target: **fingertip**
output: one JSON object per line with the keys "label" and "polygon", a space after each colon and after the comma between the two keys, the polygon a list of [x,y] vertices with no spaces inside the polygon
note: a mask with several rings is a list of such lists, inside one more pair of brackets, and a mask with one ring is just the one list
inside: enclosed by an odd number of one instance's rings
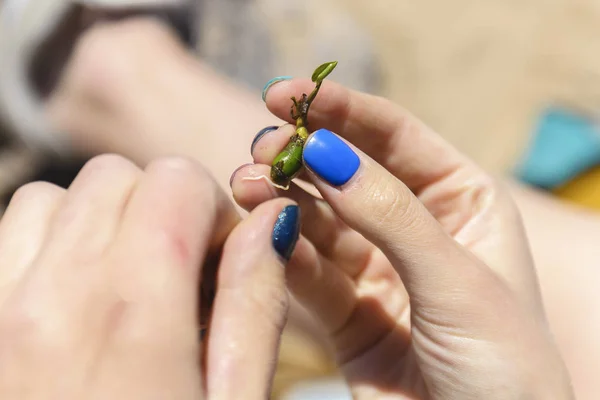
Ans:
{"label": "fingertip", "polygon": [[230,178],[229,182],[230,188],[234,189],[233,188],[233,184],[238,172],[247,167],[254,165],[253,163],[247,163],[245,164],[244,164],[235,169]]}
{"label": "fingertip", "polygon": [[232,175],[231,182],[232,195],[238,205],[248,211],[252,210],[262,203],[271,199],[279,197],[275,188],[269,184],[269,179],[270,167],[263,164],[249,164],[241,167]]}
{"label": "fingertip", "polygon": [[294,78],[291,76],[278,76],[268,81],[263,88],[262,93],[262,100],[267,103],[267,100],[268,94],[275,85],[280,85],[285,82],[292,80]]}
{"label": "fingertip", "polygon": [[[314,83],[311,82],[310,79],[300,78],[290,78],[288,79],[280,80],[275,82],[268,87],[266,92],[263,92],[264,96],[264,100],[268,109],[279,109],[283,102],[285,106],[291,105],[290,97],[297,96],[310,87],[314,87]],[[289,115],[287,115],[285,119],[289,121]]]}
{"label": "fingertip", "polygon": [[250,154],[251,153],[253,155],[256,144],[267,134],[278,129],[280,127],[276,126],[269,126],[260,130],[255,136],[251,144]]}
{"label": "fingertip", "polygon": [[[342,119],[347,114],[349,105],[352,100],[352,92],[342,85],[332,80],[328,79],[323,82],[321,88],[311,107],[309,118],[312,121],[311,126],[319,126],[330,125],[336,121],[330,121],[331,118],[338,118]],[[291,97],[299,98],[303,94],[310,94],[315,88],[315,83],[308,78],[295,78],[291,80],[282,82],[269,89],[268,95],[266,99],[266,106],[275,116],[290,123],[294,122],[290,115],[290,111],[292,104]]]}
{"label": "fingertip", "polygon": [[[288,124],[286,124],[273,130],[268,130],[259,137],[254,139],[251,149],[251,153],[255,163],[270,165],[277,155],[283,150],[295,131],[295,126]],[[262,131],[258,133],[261,134]]]}
{"label": "fingertip", "polygon": [[287,264],[291,258],[297,243],[300,237],[301,219],[301,212],[299,204],[294,200],[287,198],[275,198],[264,202],[255,208],[252,214],[255,219],[260,219],[264,221],[265,227],[269,232],[270,242],[271,248],[275,253],[283,264]]}
{"label": "fingertip", "polygon": [[226,243],[224,253],[227,257],[226,261],[230,267],[230,273],[235,270],[234,275],[227,274],[227,278],[223,276],[224,282],[232,282],[249,275],[255,276],[259,269],[272,268],[272,265],[284,264],[288,262],[299,238],[300,226],[300,212],[298,204],[292,200],[284,198],[276,198],[264,202],[256,206],[250,213],[247,218],[238,225],[231,234]]}

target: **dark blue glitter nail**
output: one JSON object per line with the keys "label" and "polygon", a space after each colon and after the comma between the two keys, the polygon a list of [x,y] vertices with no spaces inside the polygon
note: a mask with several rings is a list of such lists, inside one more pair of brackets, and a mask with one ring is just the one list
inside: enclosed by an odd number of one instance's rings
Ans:
{"label": "dark blue glitter nail", "polygon": [[290,259],[294,250],[300,234],[300,211],[299,207],[295,205],[291,205],[284,208],[282,212],[279,215],[273,230],[272,240],[273,246],[280,256],[287,261]]}

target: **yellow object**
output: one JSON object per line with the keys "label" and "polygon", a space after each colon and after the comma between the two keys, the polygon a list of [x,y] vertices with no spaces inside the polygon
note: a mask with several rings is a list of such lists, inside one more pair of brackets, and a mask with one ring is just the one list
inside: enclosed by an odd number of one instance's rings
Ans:
{"label": "yellow object", "polygon": [[561,198],[578,204],[582,206],[598,210],[600,210],[600,165],[594,168],[581,175],[554,191],[557,196]]}
{"label": "yellow object", "polygon": [[292,330],[288,330],[283,333],[281,344],[279,358],[273,384],[272,399],[280,399],[284,398],[288,390],[296,384],[326,377],[338,377],[339,375],[334,358],[329,354],[310,337],[305,334]]}

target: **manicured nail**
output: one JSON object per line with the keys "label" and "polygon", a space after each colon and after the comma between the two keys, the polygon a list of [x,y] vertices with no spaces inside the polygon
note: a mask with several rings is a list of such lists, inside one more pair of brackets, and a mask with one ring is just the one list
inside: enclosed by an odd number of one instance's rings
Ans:
{"label": "manicured nail", "polygon": [[251,147],[251,153],[252,155],[255,147],[255,146],[262,137],[268,133],[278,129],[280,128],[277,126],[268,126],[257,133],[252,142]]}
{"label": "manicured nail", "polygon": [[242,165],[236,169],[235,169],[230,178],[229,184],[231,188],[234,179],[237,172],[243,168],[251,165],[255,165],[252,163],[249,163]]}
{"label": "manicured nail", "polygon": [[355,174],[360,166],[360,159],[356,153],[342,140],[336,135],[327,129],[322,129],[315,132],[309,139],[305,146],[303,155],[305,163],[309,169],[331,185],[336,186],[341,186],[348,182]]}
{"label": "manicured nail", "polygon": [[294,250],[300,234],[300,211],[299,207],[295,205],[291,205],[284,208],[278,217],[273,230],[272,240],[273,246],[280,256],[287,261],[290,259]]}
{"label": "manicured nail", "polygon": [[291,76],[280,76],[275,78],[274,78],[267,82],[263,89],[262,94],[262,99],[265,103],[266,101],[266,96],[268,92],[269,89],[274,85],[280,82],[293,79],[293,77]]}

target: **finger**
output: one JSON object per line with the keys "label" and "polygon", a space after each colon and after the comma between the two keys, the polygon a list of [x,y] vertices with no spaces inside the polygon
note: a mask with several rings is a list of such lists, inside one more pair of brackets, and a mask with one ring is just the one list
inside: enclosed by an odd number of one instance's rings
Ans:
{"label": "finger", "polygon": [[[265,200],[281,196],[290,197],[299,203],[304,211],[303,215],[304,221],[311,221],[303,226],[303,235],[309,239],[322,255],[338,261],[342,266],[345,259],[356,260],[355,255],[364,253],[364,246],[345,246],[352,241],[356,242],[358,235],[346,227],[326,203],[315,197],[315,190],[299,179],[292,183],[288,191],[279,190],[263,180],[254,180],[261,176],[270,176],[269,171],[272,161],[285,147],[294,133],[296,128],[292,125],[287,124],[280,127],[268,127],[261,130],[255,137],[251,150],[255,164],[243,166],[234,172],[230,181],[234,198],[239,205],[247,210],[251,210]],[[353,277],[361,271],[346,271]],[[299,182],[303,185],[300,187],[295,183]],[[351,265],[357,265],[354,261]]]}
{"label": "finger", "polygon": [[241,223],[232,232],[225,245],[219,275],[217,293],[208,339],[207,368],[207,390],[209,398],[222,399],[268,399],[277,356],[280,338],[286,320],[289,303],[285,282],[285,267],[293,252],[300,234],[300,209],[289,200],[279,199],[263,204],[257,208]]}
{"label": "finger", "polygon": [[[333,130],[364,151],[406,184],[451,235],[455,235],[458,242],[465,243],[471,239],[467,236],[459,234],[472,216],[483,208],[484,193],[493,192],[491,182],[487,175],[419,121],[397,106],[383,99],[352,91],[334,83],[324,86],[311,110],[310,128],[324,127]],[[279,129],[263,135],[257,140],[253,148],[254,161],[270,165],[277,154],[285,145],[294,128],[290,125],[285,125]],[[276,114],[282,112],[283,91],[302,90],[303,80],[277,83],[270,92],[268,103]],[[504,207],[494,208],[510,219],[511,202],[496,194],[495,199]],[[486,261],[495,264],[498,257],[488,256]],[[513,243],[511,247],[521,250],[521,243]],[[485,257],[490,251],[478,251]]]}
{"label": "finger", "polygon": [[[275,158],[286,146],[295,132],[295,127],[291,125],[287,124],[280,127],[271,126],[263,129],[256,135],[252,143],[251,150],[251,154],[255,164],[271,165]],[[311,184],[305,180],[302,167],[294,181],[314,196],[320,196]],[[262,176],[268,177],[270,173],[266,173]],[[232,182],[230,181],[230,187]]]}
{"label": "finger", "polygon": [[[529,248],[522,240],[523,228],[518,211],[512,200],[491,177],[405,110],[385,99],[353,91],[332,82],[326,81],[310,110],[309,122],[311,130],[323,127],[335,132],[363,151],[381,165],[413,192],[432,215],[439,221],[445,232],[453,236],[457,242],[464,245],[506,279],[533,304],[540,299],[535,289],[537,278],[532,270],[525,271],[518,267],[529,260]],[[275,115],[289,121],[289,97],[313,88],[313,83],[306,80],[292,80],[278,83],[269,89],[266,101],[268,106]],[[499,233],[492,237],[481,234],[492,230]]]}
{"label": "finger", "polygon": [[198,335],[197,304],[202,263],[212,249],[219,247],[239,220],[239,216],[234,207],[207,172],[194,162],[178,158],[167,158],[155,161],[147,167],[144,176],[132,196],[123,217],[123,221],[110,256],[116,259],[113,264],[118,266],[114,273],[114,280],[121,296],[130,304],[131,310],[127,324],[123,329],[125,338],[150,331],[156,333],[155,340],[160,340],[164,346],[179,341],[182,347],[196,348]]}
{"label": "finger", "polygon": [[[296,253],[286,269],[288,286],[296,298],[315,315],[327,332],[333,337],[340,359],[346,359],[359,352],[395,327],[396,321],[381,317],[381,313],[373,300],[378,297],[390,315],[401,315],[406,304],[403,287],[397,276],[390,276],[389,272],[383,273],[368,267],[385,264],[382,254],[359,234],[349,228],[337,217],[326,203],[311,196],[296,186],[292,186],[287,195],[298,203],[302,210],[302,234],[308,241],[300,240]],[[243,181],[245,174],[254,175],[269,167],[262,165],[253,165],[241,169],[235,174],[232,184],[234,195],[241,205],[250,210],[274,198],[272,187],[264,181]],[[383,280],[396,283],[381,291],[381,286],[362,282],[380,282]],[[360,297],[371,299],[366,301]]]}
{"label": "finger", "polygon": [[[382,250],[398,272],[409,294],[415,312],[439,311],[441,316],[449,311],[448,304],[453,304],[452,310],[472,309],[474,298],[473,288],[491,287],[482,283],[498,279],[490,270],[472,257],[448,235],[414,195],[409,188],[369,157],[327,130],[319,130],[308,139],[304,153],[304,161],[317,188],[336,213],[351,227],[355,229]],[[467,308],[461,308],[459,304],[463,304]]]}
{"label": "finger", "polygon": [[[70,186],[62,203],[53,220],[50,235],[53,239],[43,251],[44,265],[66,267],[75,267],[79,268],[84,265],[90,265],[93,260],[97,260],[113,240],[120,223],[121,217],[133,189],[137,183],[142,171],[132,163],[121,156],[113,155],[104,155],[93,158],[85,165]],[[69,254],[69,261],[65,263],[65,254]]]}
{"label": "finger", "polygon": [[291,185],[288,191],[277,190],[264,180],[245,180],[246,176],[252,178],[257,176],[268,175],[269,167],[265,165],[255,164],[239,168],[232,178],[232,190],[234,198],[239,205],[246,210],[252,210],[262,203],[278,197],[285,197],[290,198],[297,202],[303,211],[302,216],[302,233],[318,251],[320,255],[334,261],[351,277],[358,276],[366,262],[360,262],[369,257],[371,247],[369,243],[363,240],[362,236],[344,224],[325,201],[316,198],[295,184]]}
{"label": "finger", "polygon": [[23,186],[16,191],[12,197],[7,209],[2,218],[0,225],[0,305],[10,295],[22,277],[38,255],[48,234],[51,220],[56,211],[59,207],[65,195],[65,190],[57,186],[43,182],[35,182]]}
{"label": "finger", "polygon": [[[309,125],[311,132],[322,127],[337,133],[364,151],[400,179],[417,194],[428,185],[441,180],[460,169],[467,168],[475,173],[475,168],[468,160],[416,118],[405,110],[386,99],[354,91],[330,81],[325,81],[310,110]],[[292,122],[289,113],[290,97],[303,93],[311,93],[315,84],[308,79],[294,79],[278,83],[269,89],[266,99],[267,106],[276,116],[288,122]]]}
{"label": "finger", "polygon": [[260,131],[254,139],[251,148],[251,154],[255,163],[270,165],[275,158],[287,144],[295,131],[295,126],[288,124],[286,124],[278,128],[272,129],[266,128]]}
{"label": "finger", "polygon": [[246,178],[253,178],[257,176],[268,175],[269,167],[265,165],[256,164],[246,166],[237,171],[232,182],[232,192],[237,203],[246,210],[252,210],[265,201],[279,197],[291,198],[299,203],[303,210],[302,217],[304,221],[317,221],[319,223],[303,224],[303,233],[314,245],[322,255],[328,256],[336,248],[331,246],[337,236],[342,233],[344,226],[326,203],[316,198],[295,184],[291,184],[289,190],[284,191],[274,188],[266,180],[246,180]]}

